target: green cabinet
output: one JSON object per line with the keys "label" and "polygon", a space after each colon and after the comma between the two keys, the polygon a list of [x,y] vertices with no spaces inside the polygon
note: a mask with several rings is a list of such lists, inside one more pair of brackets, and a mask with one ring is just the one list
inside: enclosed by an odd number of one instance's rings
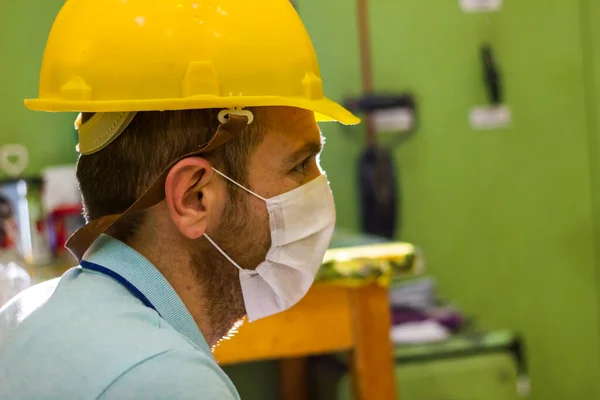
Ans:
{"label": "green cabinet", "polygon": [[[435,360],[424,362],[415,362],[404,364],[398,364],[395,372],[397,384],[399,388],[398,400],[447,400],[451,399],[472,400],[518,400],[517,391],[518,380],[515,362],[511,355],[507,353],[485,354],[466,357]],[[352,400],[351,383],[348,374],[342,378],[339,384],[337,395],[337,400]]]}
{"label": "green cabinet", "polygon": [[[405,400],[517,400],[520,394],[525,394],[527,389],[526,364],[522,354],[523,344],[519,336],[509,331],[491,331],[489,332],[474,332],[456,337],[444,342],[424,344],[396,346],[395,351],[396,366],[395,373],[398,390],[397,399]],[[315,391],[311,399],[318,400],[353,400],[352,385],[348,371],[347,358],[342,356],[336,357],[323,357],[313,362],[313,377],[315,384]]]}

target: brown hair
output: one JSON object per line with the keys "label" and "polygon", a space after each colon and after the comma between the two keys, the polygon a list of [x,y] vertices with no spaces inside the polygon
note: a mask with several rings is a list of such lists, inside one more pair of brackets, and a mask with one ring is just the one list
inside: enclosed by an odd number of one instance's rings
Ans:
{"label": "brown hair", "polygon": [[[217,116],[220,109],[200,110],[139,112],[124,132],[111,144],[97,153],[80,156],[77,166],[77,177],[83,200],[84,214],[87,220],[93,220],[106,215],[122,213],[132,204],[164,169],[175,159],[195,150],[210,139],[219,125]],[[255,121],[247,127],[243,134],[205,156],[217,168],[242,184],[247,184],[247,163],[252,150],[261,142],[264,136],[257,117],[258,109],[250,109],[255,115]],[[122,220],[111,229],[110,233],[121,240],[128,241],[143,222],[143,212]],[[229,184],[230,197],[235,198],[237,191]],[[83,114],[83,122],[87,121],[93,114]]]}

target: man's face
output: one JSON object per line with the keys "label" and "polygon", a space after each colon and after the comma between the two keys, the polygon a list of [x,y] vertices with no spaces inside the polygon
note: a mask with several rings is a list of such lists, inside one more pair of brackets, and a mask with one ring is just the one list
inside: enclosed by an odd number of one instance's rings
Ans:
{"label": "man's face", "polygon": [[[265,109],[258,119],[265,129],[264,141],[258,145],[250,156],[248,164],[248,189],[265,198],[271,198],[298,188],[321,175],[318,157],[322,144],[322,138],[312,112],[293,108],[274,107]],[[219,176],[215,175],[219,182],[224,204],[220,217],[209,220],[207,232],[236,263],[246,269],[254,269],[264,260],[271,243],[268,212],[264,201],[240,189],[232,200],[229,195],[228,185],[233,185]],[[197,257],[197,262],[204,266],[201,280],[206,283],[206,298],[217,299],[209,312],[209,317],[214,328],[224,330],[224,335],[231,326],[231,322],[246,315],[238,275],[238,270],[203,238],[203,243]]]}

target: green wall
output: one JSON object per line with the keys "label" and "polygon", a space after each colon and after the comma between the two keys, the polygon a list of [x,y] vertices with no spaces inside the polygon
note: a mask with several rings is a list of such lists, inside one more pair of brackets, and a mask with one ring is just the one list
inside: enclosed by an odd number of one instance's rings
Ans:
{"label": "green wall", "polygon": [[[44,166],[75,162],[77,154],[75,150],[76,140],[73,124],[75,118],[74,114],[60,114],[32,112],[27,110],[23,103],[23,99],[37,96],[38,75],[45,43],[53,21],[64,0],[20,0],[18,1],[0,1],[0,45],[0,77],[1,91],[0,102],[2,113],[0,120],[0,145],[10,143],[21,143],[29,148],[29,166],[25,174],[37,174]],[[4,177],[0,171],[0,179]]]}
{"label": "green wall", "polygon": [[[600,4],[594,0],[525,0],[506,0],[502,12],[491,15],[467,15],[460,12],[456,1],[372,0],[371,13],[375,83],[378,90],[412,90],[421,105],[421,126],[417,136],[394,154],[400,171],[404,202],[404,238],[424,247],[429,269],[438,279],[443,293],[480,318],[486,326],[516,329],[526,334],[534,400],[574,400],[599,398],[600,352],[598,345],[598,279],[596,255],[600,238],[600,166],[598,161],[600,116],[597,111],[600,88]],[[45,38],[62,0],[25,0],[0,3],[0,43],[2,87],[0,129],[0,143],[19,142],[29,146],[31,162],[28,173],[37,173],[43,166],[75,161],[73,115],[34,113],[24,109],[22,98],[36,95],[38,71]],[[315,1],[299,0],[297,6],[314,40],[322,67],[327,95],[337,100],[360,93],[360,76],[354,0]],[[363,141],[363,128],[322,124],[328,141],[323,159],[336,195],[340,225],[358,231],[357,162]],[[470,107],[485,102],[477,46],[488,40],[496,51],[505,78],[507,102],[513,110],[514,120],[510,129],[487,132],[471,131],[466,117]],[[255,377],[237,379],[251,398],[267,398],[268,387],[260,392]],[[261,368],[272,384],[275,371],[266,364]],[[230,370],[238,378],[246,375],[239,368]]]}
{"label": "green wall", "polygon": [[[594,230],[594,248],[597,261],[600,256],[600,140],[600,113],[597,109],[600,105],[600,52],[598,46],[600,46],[600,11],[600,3],[594,0],[583,0],[581,14],[585,56],[585,65],[587,112],[589,139],[589,155],[590,161]],[[600,273],[597,264],[596,269],[596,287],[600,290]],[[598,303],[600,306],[600,292],[597,292]]]}
{"label": "green wall", "polygon": [[[357,12],[352,0],[328,0],[326,8],[319,0],[297,0],[297,8],[313,41],[320,64],[325,94],[330,98],[341,103],[346,97],[356,97],[361,93],[360,70],[358,54],[358,35],[356,29]],[[322,123],[321,127],[326,139],[325,149],[321,159],[322,165],[326,170],[335,194],[339,225],[355,231],[359,230],[358,215],[359,200],[357,195],[356,178],[358,173],[357,162],[360,155],[363,132],[363,126],[345,126],[335,123]]]}

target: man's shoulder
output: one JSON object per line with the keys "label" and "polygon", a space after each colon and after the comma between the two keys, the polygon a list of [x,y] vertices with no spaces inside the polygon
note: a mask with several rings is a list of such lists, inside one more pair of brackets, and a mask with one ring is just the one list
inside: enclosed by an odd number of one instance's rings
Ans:
{"label": "man's shoulder", "polygon": [[[135,301],[120,301],[119,296],[108,296],[93,304],[66,304],[67,301],[77,302],[76,291],[62,293],[59,290],[41,307],[26,318],[11,335],[0,349],[0,375],[12,379],[2,380],[10,384],[0,386],[0,399],[30,398],[47,398],[48,393],[55,393],[57,398],[65,394],[71,396],[75,390],[87,398],[94,398],[102,393],[112,384],[134,367],[167,354],[192,357],[197,360],[205,359],[204,363],[210,363],[211,355],[204,353],[160,318],[156,312]],[[118,307],[108,303],[118,301]],[[36,386],[28,383],[36,381]]]}
{"label": "man's shoulder", "polygon": [[107,280],[103,277],[92,277],[92,285],[80,278],[76,281],[63,276],[55,291],[38,306],[23,318],[18,317],[25,305],[31,302],[37,295],[35,289],[29,297],[23,298],[20,303],[2,310],[1,319],[14,320],[5,343],[0,346],[0,356],[13,351],[34,355],[38,352],[61,353],[65,359],[84,357],[91,359],[95,357],[104,359],[107,354],[112,354],[114,359],[138,357],[147,353],[155,354],[175,346],[187,346],[189,342],[163,321],[155,311],[150,309],[128,294],[124,288]]}
{"label": "man's shoulder", "polygon": [[199,399],[239,400],[239,396],[233,384],[212,358],[200,352],[191,352],[174,349],[156,355],[132,367],[126,371],[113,382],[99,398],[103,400],[115,400],[144,398],[145,399],[160,399],[171,398],[180,400]]}

